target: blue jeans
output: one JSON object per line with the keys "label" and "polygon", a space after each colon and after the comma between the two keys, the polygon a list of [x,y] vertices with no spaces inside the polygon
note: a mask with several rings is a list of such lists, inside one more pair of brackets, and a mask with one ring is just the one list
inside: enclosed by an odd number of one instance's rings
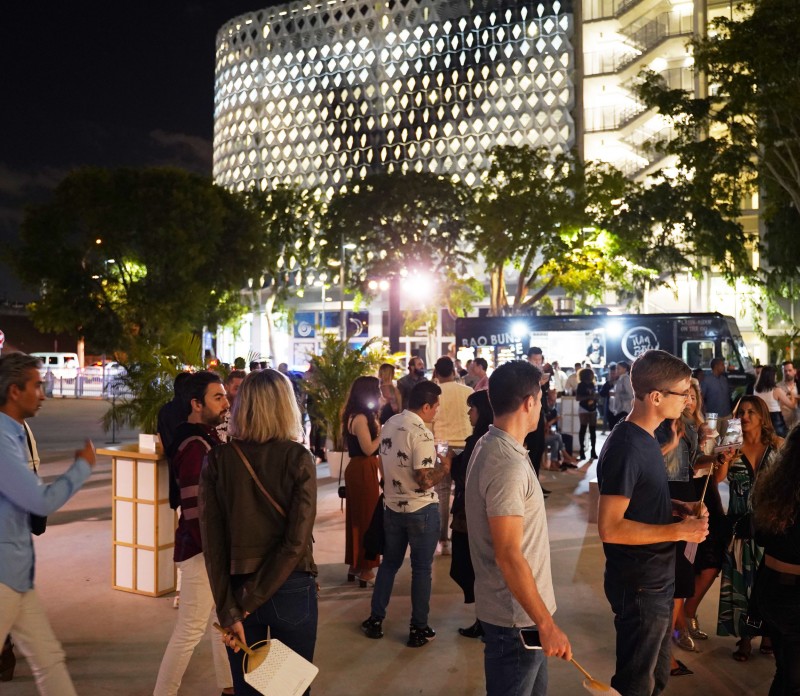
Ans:
{"label": "blue jeans", "polygon": [[[276,638],[309,661],[313,661],[318,619],[318,604],[315,578],[311,574],[303,572],[293,572],[276,593],[243,621],[243,625],[248,646],[266,639],[268,626],[272,638]],[[228,653],[236,696],[243,695],[261,696],[259,692],[245,682],[243,671],[243,652],[235,653],[228,647]],[[310,694],[310,689],[304,693]]]}
{"label": "blue jeans", "polygon": [[548,683],[547,660],[542,650],[529,650],[524,647],[519,636],[519,627],[503,627],[480,621],[485,633],[482,639],[485,645],[484,652],[485,679],[487,696],[546,696]]}
{"label": "blue jeans", "polygon": [[431,591],[431,571],[433,558],[439,538],[440,528],[439,504],[429,504],[415,512],[403,513],[395,512],[387,507],[384,511],[384,534],[385,538],[383,558],[376,577],[371,609],[373,615],[381,619],[385,618],[394,583],[395,576],[403,564],[407,548],[411,548],[411,568],[412,572],[411,591],[412,612],[411,621],[412,626],[423,628],[427,626]]}
{"label": "blue jeans", "polygon": [[615,615],[614,622],[616,633],[616,672],[611,681],[611,686],[625,696],[656,696],[662,693],[669,677],[670,665],[670,638],[674,588],[674,581],[657,589],[625,587],[606,577],[605,584],[605,594]]}

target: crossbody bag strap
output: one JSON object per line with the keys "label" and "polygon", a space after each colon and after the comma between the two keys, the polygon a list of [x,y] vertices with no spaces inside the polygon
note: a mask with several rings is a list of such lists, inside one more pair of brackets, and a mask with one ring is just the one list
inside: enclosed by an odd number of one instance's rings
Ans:
{"label": "crossbody bag strap", "polygon": [[260,490],[282,517],[286,517],[286,514],[284,510],[270,494],[263,485],[255,473],[248,459],[241,449],[236,441],[231,440],[230,443],[245,465],[249,473]]}
{"label": "crossbody bag strap", "polygon": [[24,424],[24,428],[26,436],[27,444],[30,455],[33,471],[35,473],[38,475],[38,469],[37,469],[34,455],[32,442],[29,430],[27,424]]}

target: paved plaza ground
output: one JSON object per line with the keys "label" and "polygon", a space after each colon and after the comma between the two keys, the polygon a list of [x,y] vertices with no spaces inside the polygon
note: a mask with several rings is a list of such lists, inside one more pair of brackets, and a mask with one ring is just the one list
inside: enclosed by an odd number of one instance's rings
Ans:
{"label": "paved plaza ground", "polygon": [[[343,560],[344,520],[336,493],[337,484],[324,465],[319,468],[319,507],[315,530],[315,556],[320,569],[320,621],[315,662],[321,669],[311,692],[320,696],[480,695],[484,692],[481,642],[460,637],[455,629],[473,623],[474,611],[449,576],[449,557],[435,557],[430,623],[438,632],[436,640],[421,649],[405,648],[410,610],[410,572],[407,561],[398,578],[386,621],[384,640],[367,640],[358,625],[369,613],[370,593],[346,582]],[[85,488],[59,512],[49,518],[47,533],[37,539],[37,586],[56,631],[68,655],[68,666],[80,695],[144,696],[151,694],[160,660],[175,619],[172,597],[148,598],[111,589],[111,461],[103,456]],[[552,491],[547,507],[558,622],[571,638],[576,659],[598,679],[609,681],[614,665],[613,619],[602,591],[603,555],[595,524],[587,523],[588,483],[595,467],[584,474],[544,472],[541,483]],[[696,674],[672,679],[666,692],[669,696],[767,695],[774,668],[774,659],[755,653],[748,663],[736,663],[731,657],[735,639],[711,636],[698,653],[681,652],[678,656]],[[43,473],[48,479],[62,472],[85,433],[101,447],[109,438],[97,424],[107,405],[100,401],[50,400],[32,423],[44,459]],[[181,694],[216,696],[209,646],[205,641],[198,647],[187,672]],[[561,696],[584,694],[581,675],[570,664],[550,659],[550,694]],[[20,662],[14,682],[0,684],[1,696],[35,696],[36,690],[25,662]],[[711,590],[700,611],[701,625],[714,634],[718,583]],[[131,439],[134,433],[122,432],[122,437]]]}

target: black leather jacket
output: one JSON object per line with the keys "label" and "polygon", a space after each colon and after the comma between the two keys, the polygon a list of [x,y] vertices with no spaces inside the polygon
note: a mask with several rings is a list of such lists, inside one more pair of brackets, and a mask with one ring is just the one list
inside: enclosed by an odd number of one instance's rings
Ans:
{"label": "black leather jacket", "polygon": [[273,441],[263,444],[239,441],[239,445],[265,488],[286,513],[283,517],[256,485],[238,454],[229,443],[209,452],[201,477],[199,496],[200,525],[206,565],[220,623],[225,627],[244,619],[244,612],[253,612],[272,597],[294,570],[317,575],[312,548],[312,533],[316,512],[317,483],[314,458],[303,445],[289,441]]}

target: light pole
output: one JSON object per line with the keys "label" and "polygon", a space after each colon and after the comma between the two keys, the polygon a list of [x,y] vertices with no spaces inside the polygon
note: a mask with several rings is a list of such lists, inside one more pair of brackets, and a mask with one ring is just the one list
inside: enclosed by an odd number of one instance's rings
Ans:
{"label": "light pole", "polygon": [[345,285],[345,274],[346,250],[351,250],[357,248],[354,243],[345,244],[344,237],[342,233],[340,240],[340,340],[346,341],[346,321],[344,307]]}

